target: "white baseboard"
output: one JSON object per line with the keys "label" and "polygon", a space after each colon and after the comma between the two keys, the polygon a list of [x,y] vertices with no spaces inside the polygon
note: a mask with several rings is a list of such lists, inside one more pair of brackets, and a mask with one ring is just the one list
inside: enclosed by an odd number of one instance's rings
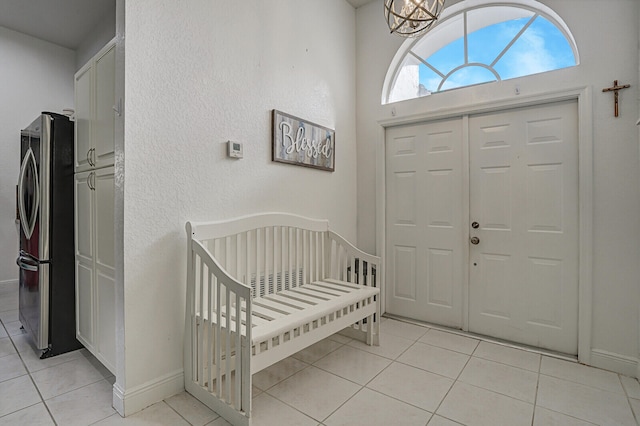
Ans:
{"label": "white baseboard", "polygon": [[17,279],[14,279],[10,280],[4,280],[0,281],[0,288],[5,288],[5,286],[7,287],[16,286],[16,288],[19,284],[19,280]]}
{"label": "white baseboard", "polygon": [[113,408],[123,417],[133,414],[147,407],[163,400],[184,390],[184,371],[181,369],[179,370],[130,389],[123,389],[117,381],[113,387]]}
{"label": "white baseboard", "polygon": [[631,377],[639,377],[640,369],[640,365],[637,358],[622,355],[598,349],[592,349],[591,354],[591,365],[603,369],[616,372]]}

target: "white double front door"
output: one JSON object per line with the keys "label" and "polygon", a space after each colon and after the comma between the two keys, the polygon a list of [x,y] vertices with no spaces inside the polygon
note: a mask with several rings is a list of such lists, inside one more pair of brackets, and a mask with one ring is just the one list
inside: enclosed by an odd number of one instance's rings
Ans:
{"label": "white double front door", "polygon": [[577,354],[578,316],[578,133],[577,101],[556,103],[389,128],[386,133],[386,248],[387,277],[386,308],[388,313],[458,328],[481,334],[571,354]]}

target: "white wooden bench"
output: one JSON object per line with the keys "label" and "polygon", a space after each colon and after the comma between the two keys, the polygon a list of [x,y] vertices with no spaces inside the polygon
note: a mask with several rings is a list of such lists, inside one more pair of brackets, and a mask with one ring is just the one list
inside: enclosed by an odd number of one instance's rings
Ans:
{"label": "white wooden bench", "polygon": [[252,375],[269,366],[339,331],[370,344],[379,344],[380,290],[383,274],[380,258],[362,252],[328,228],[328,221],[280,213],[266,213],[226,221],[186,224],[188,241],[187,268],[187,298],[184,369],[186,390],[195,397],[234,425],[250,425]]}

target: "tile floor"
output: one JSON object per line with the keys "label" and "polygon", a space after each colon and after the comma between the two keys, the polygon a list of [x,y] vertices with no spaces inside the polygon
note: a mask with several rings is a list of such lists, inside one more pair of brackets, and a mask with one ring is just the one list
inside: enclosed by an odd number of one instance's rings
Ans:
{"label": "tile floor", "polygon": [[[471,425],[506,426],[531,425],[636,425],[640,415],[640,385],[636,379],[538,354],[390,319],[384,319],[381,325],[381,346],[372,348],[337,334],[255,375],[253,425],[419,425],[440,426]],[[121,418],[111,407],[113,376],[84,349],[45,360],[39,359],[26,336],[21,333],[17,315],[17,289],[0,285],[0,425],[201,425],[220,426],[228,423],[185,392],[169,398],[125,419]]]}

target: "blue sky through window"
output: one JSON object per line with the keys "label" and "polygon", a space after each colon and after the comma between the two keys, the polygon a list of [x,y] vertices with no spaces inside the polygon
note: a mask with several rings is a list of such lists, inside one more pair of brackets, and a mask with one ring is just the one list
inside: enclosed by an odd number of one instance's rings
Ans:
{"label": "blue sky through window", "polygon": [[488,26],[468,34],[468,42],[469,62],[475,62],[487,64],[491,64],[504,49],[522,29],[530,19],[527,17],[508,21]]}
{"label": "blue sky through window", "polygon": [[495,66],[502,79],[508,79],[563,68],[575,65],[575,58],[572,50],[564,35],[551,23],[539,15],[532,24],[505,54]]}
{"label": "blue sky through window", "polygon": [[[523,17],[493,24],[467,34],[467,51],[468,57],[465,62],[464,51],[465,38],[463,34],[429,56],[425,61],[445,77],[444,81],[440,75],[424,64],[418,65],[419,84],[429,91],[433,92],[498,80],[491,70],[492,64],[531,19],[533,12],[530,17]],[[498,74],[500,80],[504,80],[572,66],[576,65],[576,59],[570,44],[563,33],[551,22],[539,14],[528,27],[493,66],[493,72]]]}

